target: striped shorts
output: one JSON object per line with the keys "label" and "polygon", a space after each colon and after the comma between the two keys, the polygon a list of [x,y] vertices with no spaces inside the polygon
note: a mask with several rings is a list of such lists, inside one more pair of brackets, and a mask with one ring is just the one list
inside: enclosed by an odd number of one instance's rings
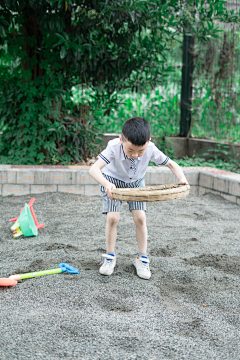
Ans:
{"label": "striped shorts", "polygon": [[[104,187],[100,185],[101,193],[103,200],[102,212],[103,214],[107,214],[109,212],[120,212],[122,201],[118,200],[113,200],[109,199],[105,191]],[[114,178],[110,176],[103,174],[103,175],[109,182],[113,183],[116,187],[117,188],[133,188],[144,187],[145,185],[145,175],[143,178],[136,181],[132,183],[126,183],[120,180]],[[128,201],[130,211],[135,210],[142,210],[146,211],[146,202],[136,202],[130,201],[129,203]]]}

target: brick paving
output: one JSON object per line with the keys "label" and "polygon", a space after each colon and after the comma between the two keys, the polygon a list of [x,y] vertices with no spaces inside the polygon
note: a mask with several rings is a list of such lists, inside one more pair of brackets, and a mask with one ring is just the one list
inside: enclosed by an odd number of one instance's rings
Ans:
{"label": "brick paving", "polygon": [[[58,192],[87,195],[89,196],[96,195],[100,195],[99,185],[91,178],[88,172],[91,166],[83,165],[70,165],[66,166],[62,165],[0,165],[0,196],[34,194],[48,192]],[[182,167],[191,187],[191,193],[198,196],[209,192],[221,196],[229,201],[240,204],[240,175],[229,171],[206,167]],[[178,183],[178,179],[174,175],[167,167],[162,167],[152,166],[148,168],[146,175],[146,185],[152,185]]]}

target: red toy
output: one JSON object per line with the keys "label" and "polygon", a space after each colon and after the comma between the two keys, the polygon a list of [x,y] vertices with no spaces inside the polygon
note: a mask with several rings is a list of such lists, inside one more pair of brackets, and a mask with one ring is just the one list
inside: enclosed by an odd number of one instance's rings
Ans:
{"label": "red toy", "polygon": [[[29,207],[37,229],[43,228],[45,226],[44,224],[40,224],[39,226],[39,224],[36,217],[35,213],[32,206],[33,206],[34,201],[35,203],[35,198],[31,198],[31,199],[28,205]],[[19,217],[15,217],[17,218],[13,218],[9,220],[9,222],[13,222],[17,221]],[[24,207],[20,210],[20,214],[24,208]]]}

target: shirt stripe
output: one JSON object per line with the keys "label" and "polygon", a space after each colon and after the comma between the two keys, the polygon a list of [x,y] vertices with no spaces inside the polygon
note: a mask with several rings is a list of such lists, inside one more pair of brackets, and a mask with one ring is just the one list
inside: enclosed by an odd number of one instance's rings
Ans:
{"label": "shirt stripe", "polygon": [[131,165],[130,170],[131,168],[134,172],[135,175],[136,173],[136,164],[135,160],[128,157],[129,158],[131,162]]}
{"label": "shirt stripe", "polygon": [[107,158],[106,160],[106,156],[105,158],[102,154],[99,154],[99,157],[107,164],[111,163],[110,162]]}
{"label": "shirt stripe", "polygon": [[164,161],[163,163],[159,164],[156,165],[161,166],[167,165],[167,164],[169,161],[170,160],[168,156]]}
{"label": "shirt stripe", "polygon": [[128,159],[128,157],[125,153],[123,149],[123,145],[121,143],[121,149],[123,153],[125,159]]}

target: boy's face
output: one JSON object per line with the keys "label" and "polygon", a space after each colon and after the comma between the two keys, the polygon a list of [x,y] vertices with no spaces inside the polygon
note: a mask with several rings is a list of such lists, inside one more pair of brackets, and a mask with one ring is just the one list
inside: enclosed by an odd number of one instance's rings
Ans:
{"label": "boy's face", "polygon": [[138,157],[140,157],[146,152],[148,145],[149,141],[148,141],[142,146],[138,146],[134,145],[126,139],[123,139],[121,135],[120,137],[120,141],[123,146],[124,153],[129,157],[135,159]]}

